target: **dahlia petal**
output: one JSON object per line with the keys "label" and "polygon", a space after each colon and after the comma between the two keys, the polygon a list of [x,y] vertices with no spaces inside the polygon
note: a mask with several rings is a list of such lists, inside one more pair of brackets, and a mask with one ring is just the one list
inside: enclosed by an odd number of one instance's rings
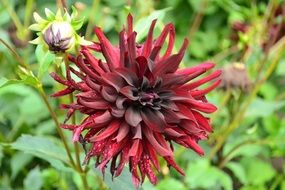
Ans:
{"label": "dahlia petal", "polygon": [[175,73],[179,74],[184,75],[189,75],[194,73],[198,71],[199,70],[203,70],[207,71],[214,67],[215,65],[214,63],[210,62],[206,62],[199,64],[199,65],[188,68],[176,70],[178,71]]}
{"label": "dahlia petal", "polygon": [[120,76],[114,73],[106,73],[102,75],[102,79],[108,84],[115,88],[117,91],[118,93],[122,87],[126,85],[126,84],[123,78]]}
{"label": "dahlia petal", "polygon": [[117,168],[115,175],[115,177],[119,176],[124,168],[125,167],[125,163],[129,161],[129,157],[128,153],[130,148],[130,144],[128,143],[122,150],[121,156],[120,157],[120,161]]}
{"label": "dahlia petal", "polygon": [[212,132],[212,128],[209,123],[209,120],[206,118],[201,114],[200,113],[193,110],[192,112],[200,125],[198,125],[207,131],[210,132]]}
{"label": "dahlia petal", "polygon": [[156,184],[157,183],[157,179],[151,167],[150,160],[149,156],[145,155],[142,156],[141,165],[142,165],[141,167],[142,169],[146,174],[148,178],[152,184]]}
{"label": "dahlia petal", "polygon": [[179,123],[180,121],[180,119],[174,111],[167,109],[163,109],[162,112],[165,118],[166,123]]}
{"label": "dahlia petal", "polygon": [[121,122],[114,120],[116,121],[111,122],[105,130],[101,133],[90,138],[89,141],[92,142],[100,141],[105,139],[113,134],[119,129],[120,123]]}
{"label": "dahlia petal", "polygon": [[[100,44],[101,43],[93,42],[93,44],[89,45],[88,48],[93,50],[97,52],[101,52],[102,50]],[[84,49],[88,47],[85,46],[82,46]]]}
{"label": "dahlia petal", "polygon": [[76,65],[80,68],[87,74],[91,77],[99,81],[101,81],[100,77],[90,69],[88,68],[84,62],[82,55],[79,55],[77,59]]}
{"label": "dahlia petal", "polygon": [[146,147],[145,146],[147,153],[148,151],[148,155],[149,155],[152,162],[157,170],[160,171],[160,166],[158,161],[156,152],[155,150],[150,143],[147,142],[145,143]]}
{"label": "dahlia petal", "polygon": [[127,28],[128,36],[130,36],[133,32],[133,18],[131,14],[128,14],[127,19]]}
{"label": "dahlia petal", "polygon": [[167,36],[170,32],[170,31],[174,29],[174,28],[173,24],[169,23],[171,24],[167,24],[164,28],[160,35],[156,40],[154,46],[154,47],[151,52],[149,57],[151,60],[155,60],[164,43]]}
{"label": "dahlia petal", "polygon": [[195,109],[206,113],[212,113],[216,111],[217,110],[216,106],[212,105],[214,104],[207,103],[193,99],[188,98],[179,96],[174,96],[170,98],[172,99],[170,100],[176,101],[174,102],[179,102],[186,103],[192,106],[191,109]]}
{"label": "dahlia petal", "polygon": [[73,93],[75,90],[74,88],[68,87],[51,95],[51,97],[58,97]]}
{"label": "dahlia petal", "polygon": [[66,129],[73,130],[79,126],[73,124],[71,125],[65,124],[61,124],[60,127]]}
{"label": "dahlia petal", "polygon": [[142,55],[144,57],[148,57],[150,54],[152,48],[153,34],[154,28],[157,21],[157,19],[156,19],[152,21],[147,37],[146,41],[143,46]]}
{"label": "dahlia petal", "polygon": [[142,117],[140,111],[134,107],[132,106],[131,106],[126,110],[125,115],[125,121],[130,125],[134,127],[135,127],[142,121]]}
{"label": "dahlia petal", "polygon": [[132,128],[132,129],[133,135],[134,133],[133,139],[142,139],[142,133],[141,126],[139,123],[137,126]]}
{"label": "dahlia petal", "polygon": [[97,98],[101,99],[101,97],[100,97],[93,91],[88,91],[84,92],[81,92],[76,95],[76,97],[80,98],[84,98],[88,100],[89,98],[89,100],[92,99],[99,99]]}
{"label": "dahlia petal", "polygon": [[134,156],[136,156],[138,152],[141,141],[140,143],[140,139],[134,139],[131,147],[129,151],[129,157]]}
{"label": "dahlia petal", "polygon": [[77,142],[79,139],[81,133],[85,126],[86,125],[82,125],[80,126],[76,128],[75,128],[73,132],[74,132],[72,140],[73,142]]}
{"label": "dahlia petal", "polygon": [[129,85],[133,86],[137,86],[138,84],[138,82],[136,74],[131,70],[127,68],[117,68],[115,72],[119,74]]}
{"label": "dahlia petal", "polygon": [[122,139],[123,139],[127,136],[130,129],[130,126],[124,122],[122,123],[121,123],[117,136],[113,139],[116,140],[118,142],[122,141]]}
{"label": "dahlia petal", "polygon": [[166,50],[165,53],[161,59],[163,60],[170,56],[174,46],[175,36],[175,29],[173,26],[173,29],[169,31],[169,36],[168,45]]}
{"label": "dahlia petal", "polygon": [[88,61],[94,70],[100,75],[103,75],[101,74],[105,73],[99,65],[98,62],[98,60],[93,56],[92,55],[88,50],[81,50],[82,53]]}
{"label": "dahlia petal", "polygon": [[65,118],[63,123],[65,124],[71,117],[73,115],[76,110],[74,109],[69,109],[66,115],[66,118]]}
{"label": "dahlia petal", "polygon": [[118,155],[115,155],[112,159],[110,170],[111,176],[112,174],[112,179],[113,181],[115,170],[116,172],[116,163]]}
{"label": "dahlia petal", "polygon": [[172,137],[176,137],[174,138],[185,136],[185,134],[182,134],[176,131],[175,129],[171,128],[166,128],[165,130],[166,134]]}
{"label": "dahlia petal", "polygon": [[50,73],[50,76],[55,80],[58,82],[67,86],[69,85],[68,81],[64,80],[58,76],[55,72],[51,72],[53,73]]}
{"label": "dahlia petal", "polygon": [[134,101],[139,99],[139,97],[135,95],[137,92],[137,88],[129,86],[126,86],[120,89],[120,93],[122,94],[129,99]]}
{"label": "dahlia petal", "polygon": [[186,106],[181,104],[177,104],[177,105],[179,109],[182,114],[183,115],[187,117],[187,119],[188,119],[193,122],[197,127],[198,125],[198,124],[195,118],[195,117],[192,112],[191,108],[189,108]]}
{"label": "dahlia petal", "polygon": [[198,129],[198,125],[192,121],[188,120],[183,120],[182,122],[181,120],[180,126],[179,124],[180,128],[184,129],[185,133],[189,134],[190,135],[195,135],[200,133],[204,131],[199,128]]}
{"label": "dahlia petal", "polygon": [[221,80],[217,80],[219,81],[215,81],[212,85],[211,83],[211,86],[207,87],[206,89],[200,90],[191,91],[190,93],[194,98],[198,98],[202,96],[203,96],[211,91],[217,87],[221,82]]}
{"label": "dahlia petal", "polygon": [[109,111],[108,110],[106,111],[101,115],[96,117],[94,121],[95,121],[96,124],[101,124],[109,122],[112,118],[112,117]]}
{"label": "dahlia petal", "polygon": [[90,101],[90,102],[83,99],[84,98],[79,98],[78,101],[78,103],[86,107],[91,108],[97,110],[107,110],[105,109],[109,108],[109,103],[102,99],[97,98],[97,99],[94,100],[96,101]]}
{"label": "dahlia petal", "polygon": [[152,130],[159,132],[162,132],[164,128],[166,125],[165,119],[162,113],[156,110],[151,110],[147,108],[142,111],[141,112],[142,119],[147,126]]}
{"label": "dahlia petal", "polygon": [[111,113],[114,117],[119,118],[123,117],[125,113],[125,109],[119,109],[112,107],[111,109]]}
{"label": "dahlia petal", "polygon": [[112,45],[109,41],[105,36],[101,30],[100,28],[96,27],[95,30],[96,35],[98,38],[99,39],[102,51],[103,54],[110,68],[111,69],[115,67],[115,68],[119,66],[119,57],[118,50],[112,46]]}
{"label": "dahlia petal", "polygon": [[[164,81],[162,86],[163,88],[164,89],[168,89],[176,87],[174,86],[179,86],[180,88],[181,84],[185,84],[187,79],[191,77],[189,76],[183,75],[179,75],[171,73],[172,74],[166,74],[162,76],[162,80]],[[202,72],[198,73],[197,74],[195,77],[199,76],[201,73]]]}
{"label": "dahlia petal", "polygon": [[92,81],[92,80],[88,75],[86,78],[86,84],[91,88],[97,92],[100,92],[101,86],[98,84]]}
{"label": "dahlia petal", "polygon": [[151,129],[145,128],[145,130],[143,132],[146,137],[150,143],[156,151],[156,152],[162,156],[173,156],[172,150],[171,152],[168,148],[169,147],[164,147],[158,143],[158,141],[156,140],[152,131],[149,130]]}
{"label": "dahlia petal", "polygon": [[128,99],[120,96],[119,95],[116,101],[116,105],[118,109],[125,109],[125,105],[124,104],[127,100]]}
{"label": "dahlia petal", "polygon": [[188,40],[185,39],[183,44],[181,48],[178,53],[171,56],[158,62],[154,69],[154,75],[159,76],[163,74],[169,73],[173,73],[177,70],[182,59],[184,55],[186,49],[188,45]]}
{"label": "dahlia petal", "polygon": [[204,155],[204,152],[202,148],[198,145],[196,141],[195,141],[189,137],[187,139],[186,137],[185,144],[186,142],[188,146],[201,156]]}
{"label": "dahlia petal", "polygon": [[194,82],[192,82],[183,86],[182,88],[187,88],[185,89],[190,90],[202,85],[214,79],[219,77],[221,75],[222,71],[220,70],[216,70],[216,71],[205,77],[201,79]]}
{"label": "dahlia petal", "polygon": [[112,103],[116,101],[118,95],[117,94],[116,90],[112,87],[103,86],[101,90],[101,94],[104,99],[109,102],[113,102]]}
{"label": "dahlia petal", "polygon": [[164,158],[170,166],[171,166],[182,175],[184,176],[185,174],[183,170],[178,166],[171,156],[168,156],[164,157]]}
{"label": "dahlia petal", "polygon": [[120,57],[120,65],[121,67],[125,65],[124,62],[125,64],[125,56],[126,50],[125,37],[126,33],[125,30],[122,30],[119,35],[119,41]]}
{"label": "dahlia petal", "polygon": [[136,70],[137,68],[136,61],[135,63],[136,55],[136,50],[135,41],[136,33],[134,32],[130,35],[129,36],[127,40],[128,48],[128,50],[129,64],[131,64],[125,67],[129,67],[133,69],[131,70]]}
{"label": "dahlia petal", "polygon": [[82,80],[84,80],[84,78],[85,78],[83,74],[76,70],[72,67],[69,66],[70,71]]}

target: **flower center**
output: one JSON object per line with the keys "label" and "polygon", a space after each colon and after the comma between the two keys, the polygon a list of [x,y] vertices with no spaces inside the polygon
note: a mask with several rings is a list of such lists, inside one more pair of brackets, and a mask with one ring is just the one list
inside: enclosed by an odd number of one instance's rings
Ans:
{"label": "flower center", "polygon": [[149,92],[143,92],[143,91],[139,93],[139,100],[140,104],[144,106],[147,105],[156,107],[160,107],[159,104],[161,101],[160,97],[157,94],[157,93],[151,91]]}

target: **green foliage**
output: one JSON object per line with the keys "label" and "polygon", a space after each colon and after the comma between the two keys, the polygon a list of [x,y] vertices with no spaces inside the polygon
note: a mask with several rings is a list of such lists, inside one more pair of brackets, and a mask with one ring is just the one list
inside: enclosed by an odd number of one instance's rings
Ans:
{"label": "green foliage", "polygon": [[71,169],[67,167],[66,168],[67,158],[67,157],[65,153],[65,150],[57,144],[50,140],[49,138],[45,137],[39,137],[28,135],[23,135],[20,137],[14,142],[10,145],[12,149],[14,149],[22,151],[41,158],[47,161],[54,167],[59,170],[64,171],[68,171]]}
{"label": "green foliage", "polygon": [[224,172],[216,167],[210,165],[208,161],[204,159],[201,159],[194,163],[193,163],[188,167],[187,171],[186,182],[190,188],[196,188],[215,189],[221,187],[226,190],[231,190],[232,188],[232,182],[230,177]]}
{"label": "green foliage", "polygon": [[[179,175],[162,162],[162,174],[158,174],[159,183],[154,187],[146,178],[141,190],[165,190],[169,189],[182,190],[230,189],[253,190],[271,190],[276,189],[285,190],[285,159],[285,113],[285,49],[284,30],[275,44],[271,35],[272,24],[282,24],[282,15],[275,19],[273,9],[285,4],[282,0],[257,1],[239,0],[171,0],[150,1],[122,0],[86,1],[66,0],[70,13],[72,5],[76,7],[81,18],[85,17],[84,23],[80,21],[73,23],[88,40],[98,41],[91,31],[95,25],[101,27],[114,44],[118,42],[118,33],[125,24],[126,17],[130,11],[134,17],[134,28],[137,32],[137,41],[145,40],[152,19],[157,19],[157,27],[154,32],[157,37],[166,23],[173,22],[176,30],[176,39],[174,51],[178,51],[184,38],[190,38],[190,43],[183,61],[183,66],[190,66],[199,62],[209,60],[216,62],[218,68],[238,62],[244,64],[250,81],[249,88],[232,88],[215,90],[206,97],[220,109],[211,119],[215,131],[202,146],[205,151],[205,156],[201,158],[189,150],[174,147],[176,161],[186,173],[185,177]],[[59,104],[68,102],[66,98],[56,100],[48,97],[59,87],[53,82],[48,73],[55,70],[60,73],[64,73],[61,67],[62,59],[55,60],[55,56],[44,50],[42,46],[35,47],[27,43],[37,35],[28,30],[28,26],[35,22],[31,18],[33,10],[44,16],[45,7],[55,11],[59,5],[52,1],[38,0],[17,1],[13,0],[0,0],[0,38],[8,44],[11,50],[0,43],[0,190],[57,189],[84,189],[83,174],[87,174],[87,181],[91,190],[129,190],[134,189],[128,167],[124,169],[121,176],[113,179],[107,167],[104,178],[94,166],[94,159],[86,168],[86,172],[79,172],[77,167],[72,166],[62,142],[57,134],[56,126],[44,101],[45,96],[60,123],[64,120],[64,113],[58,109]],[[75,152],[70,131],[65,131],[67,143],[75,162]],[[232,29],[236,21],[243,22],[248,27],[246,32],[236,32]],[[84,150],[80,147],[80,164],[84,158]],[[265,47],[267,42],[273,42],[266,52]],[[221,147],[213,151],[221,141]],[[49,18],[54,16],[48,11]],[[78,113],[77,121],[82,118]],[[240,77],[233,80],[245,80]],[[16,51],[18,57],[11,51]],[[279,162],[274,162],[277,157]]]}

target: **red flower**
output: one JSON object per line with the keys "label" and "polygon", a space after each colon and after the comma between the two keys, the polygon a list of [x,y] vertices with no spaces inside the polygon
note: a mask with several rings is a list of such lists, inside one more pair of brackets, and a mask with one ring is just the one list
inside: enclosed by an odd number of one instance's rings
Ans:
{"label": "red flower", "polygon": [[[63,90],[52,95],[55,97],[65,95],[76,91],[76,102],[61,107],[68,109],[67,120],[76,110],[87,116],[79,125],[69,125],[65,124],[62,126],[74,132],[73,140],[91,144],[86,156],[85,163],[92,157],[97,158],[96,166],[104,172],[106,165],[111,162],[110,172],[116,176],[120,175],[126,163],[128,162],[134,185],[138,187],[139,183],[144,181],[145,174],[154,185],[157,181],[155,170],[160,171],[158,156],[163,157],[169,165],[175,168],[180,174],[185,175],[174,160],[172,142],[177,143],[187,148],[192,149],[200,155],[203,155],[203,151],[197,142],[202,139],[206,139],[208,133],[212,131],[209,121],[201,112],[211,113],[217,110],[215,106],[207,102],[205,94],[214,89],[221,81],[216,81],[204,89],[197,89],[202,85],[217,78],[222,71],[216,71],[206,77],[193,81],[197,77],[214,67],[213,63],[203,63],[191,68],[179,69],[179,65],[184,55],[188,43],[186,39],[177,54],[172,54],[174,43],[175,33],[173,24],[166,25],[159,37],[154,40],[153,33],[156,20],[152,22],[146,41],[140,45],[135,42],[136,34],[133,30],[132,17],[128,16],[128,29],[119,32],[119,46],[115,47],[110,43],[99,28],[95,28],[95,32],[100,42],[95,44],[88,48],[83,46],[77,58],[69,57],[81,71],[79,72],[68,66],[66,79],[62,79],[54,73],[50,75],[60,83],[67,87]],[[89,49],[102,53],[105,60],[98,59],[92,55]],[[165,53],[160,55],[161,49],[166,40],[168,35],[168,42]],[[80,78],[79,82],[73,81],[70,72]],[[83,130],[87,131],[83,137]]]}

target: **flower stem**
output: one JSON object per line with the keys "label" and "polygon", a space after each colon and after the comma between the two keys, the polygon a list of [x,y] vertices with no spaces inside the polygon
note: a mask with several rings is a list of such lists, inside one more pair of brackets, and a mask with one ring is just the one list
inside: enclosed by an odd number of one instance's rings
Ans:
{"label": "flower stem", "polygon": [[1,0],[2,3],[10,16],[18,31],[21,31],[23,28],[23,26],[19,18],[13,8],[12,8],[7,0]]}
{"label": "flower stem", "polygon": [[189,31],[188,39],[191,41],[193,36],[199,28],[201,24],[204,14],[204,12],[208,4],[207,0],[202,0],[198,11],[194,18],[193,23],[192,23],[190,28]]}
{"label": "flower stem", "polygon": [[[87,170],[82,168],[81,166],[80,155],[80,149],[78,143],[79,142],[74,142],[75,157],[76,157],[77,170],[80,172],[80,176],[83,184],[83,186],[85,190],[89,190],[89,188],[86,174]],[[67,56],[64,57],[65,68],[67,71],[68,67],[68,60]],[[74,99],[73,94],[72,92],[70,95],[69,93],[69,102],[72,103],[73,103]],[[72,124],[75,125],[76,123],[76,116],[74,113],[71,118],[72,120]]]}
{"label": "flower stem", "polygon": [[24,25],[25,29],[26,27],[27,29],[30,24],[30,20],[33,9],[34,0],[27,0],[25,10]]}
{"label": "flower stem", "polygon": [[88,20],[88,23],[85,35],[86,39],[90,39],[89,38],[92,32],[93,24],[94,20],[94,16],[93,13],[95,13],[100,3],[100,0],[94,0],[91,8]]}
{"label": "flower stem", "polygon": [[48,100],[48,98],[42,87],[42,85],[38,90],[47,107],[50,114],[56,126],[57,131],[64,145],[65,151],[66,149],[67,154],[72,166],[74,167],[76,166],[72,157],[71,154],[70,148],[69,148],[65,137],[61,128],[60,129],[60,124],[57,118],[56,114],[53,110]]}

